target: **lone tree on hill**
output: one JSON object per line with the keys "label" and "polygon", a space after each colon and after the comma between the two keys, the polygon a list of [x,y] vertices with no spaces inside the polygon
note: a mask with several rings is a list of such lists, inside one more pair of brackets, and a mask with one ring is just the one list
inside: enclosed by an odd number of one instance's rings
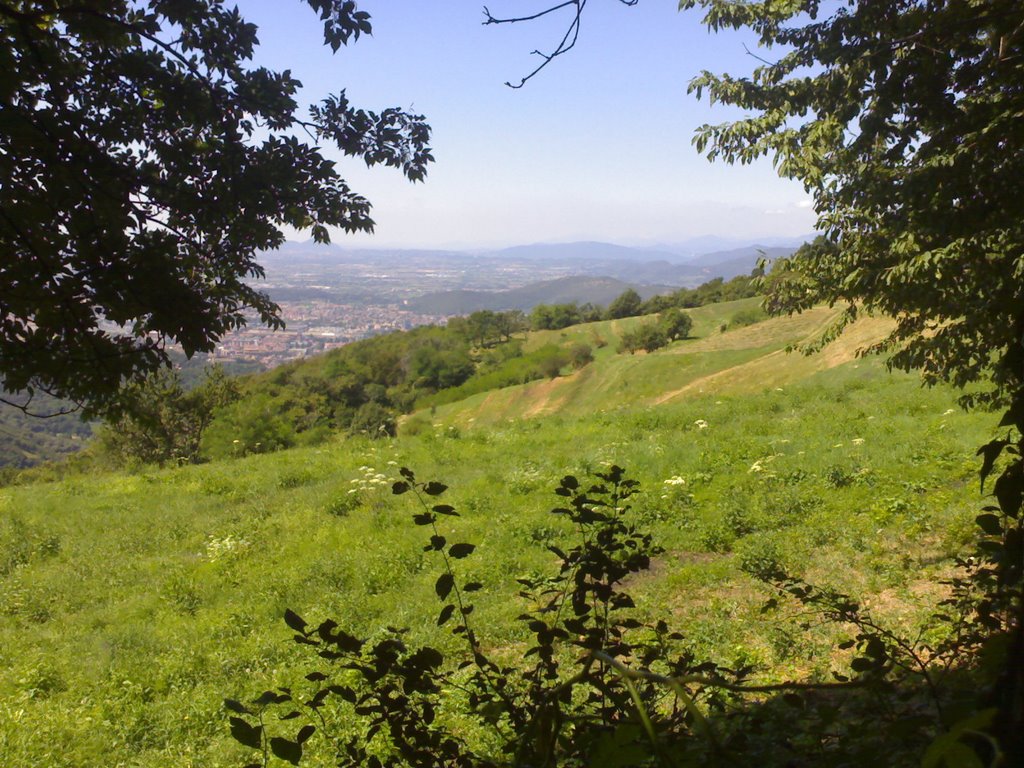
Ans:
{"label": "lone tree on hill", "polygon": [[[0,388],[11,393],[49,392],[103,412],[118,404],[120,387],[168,364],[167,344],[177,342],[187,355],[212,349],[225,332],[243,325],[249,309],[270,327],[282,326],[276,305],[244,281],[263,274],[255,253],[283,244],[282,226],[309,231],[316,242],[327,242],[329,225],[351,232],[372,230],[369,201],[352,191],[317,145],[332,145],[370,165],[394,166],[412,181],[422,180],[430,161],[429,130],[422,117],[392,107],[376,113],[351,106],[342,90],[300,116],[296,96],[301,84],[289,74],[251,65],[258,30],[220,0],[0,0],[0,325]],[[323,19],[324,40],[333,50],[371,31],[369,16],[349,0],[304,0]]]}
{"label": "lone tree on hill", "polygon": [[676,307],[672,307],[661,313],[658,323],[660,327],[669,341],[674,341],[687,338],[692,330],[693,322],[691,316],[684,311]]}

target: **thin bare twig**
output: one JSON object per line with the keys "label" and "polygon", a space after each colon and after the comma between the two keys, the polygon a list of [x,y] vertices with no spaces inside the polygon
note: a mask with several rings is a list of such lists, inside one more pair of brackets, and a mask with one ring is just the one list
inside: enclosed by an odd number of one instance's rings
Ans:
{"label": "thin bare twig", "polygon": [[779,62],[773,62],[762,57],[755,53],[751,51],[745,43],[743,43],[743,48],[747,55],[767,65],[772,67],[776,66]]}
{"label": "thin bare twig", "polygon": [[[514,89],[521,88],[556,58],[566,53],[574,48],[578,39],[582,15],[588,0],[566,0],[533,14],[504,18],[498,18],[493,15],[487,6],[483,7],[485,18],[483,25],[498,24],[513,24],[521,22],[533,21],[566,8],[575,8],[574,14],[562,38],[556,47],[550,53],[545,53],[539,50],[535,50],[530,53],[541,57],[542,61],[537,67],[525,76],[516,84],[506,80],[505,85]],[[632,7],[637,4],[640,0],[618,0],[621,4]]]}
{"label": "thin bare twig", "polygon": [[76,403],[72,408],[66,408],[62,406],[57,412],[45,413],[40,413],[29,411],[34,395],[30,395],[27,401],[23,403],[18,403],[10,400],[0,395],[0,403],[10,406],[19,410],[27,416],[34,418],[45,419],[53,418],[71,414],[77,412],[81,407],[81,403]]}

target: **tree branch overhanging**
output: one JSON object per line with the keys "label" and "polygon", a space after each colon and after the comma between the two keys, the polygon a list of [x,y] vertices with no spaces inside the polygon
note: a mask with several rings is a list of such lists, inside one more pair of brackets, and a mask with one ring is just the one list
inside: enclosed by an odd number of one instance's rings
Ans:
{"label": "tree branch overhanging", "polygon": [[[486,5],[483,9],[485,18],[483,25],[513,24],[534,21],[564,9],[574,8],[572,17],[565,32],[557,46],[547,53],[535,48],[531,53],[540,57],[543,61],[515,84],[506,80],[505,85],[514,89],[519,89],[557,58],[573,49],[578,40],[582,15],[589,0],[566,0],[532,14],[503,18],[495,17]],[[623,5],[633,7],[640,0],[617,0]]]}

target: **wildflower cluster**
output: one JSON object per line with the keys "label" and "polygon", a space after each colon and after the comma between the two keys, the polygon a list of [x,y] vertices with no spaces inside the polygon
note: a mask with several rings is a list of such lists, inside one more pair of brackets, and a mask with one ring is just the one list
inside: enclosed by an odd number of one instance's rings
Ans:
{"label": "wildflower cluster", "polygon": [[766,479],[772,479],[776,477],[775,473],[770,471],[769,464],[782,454],[775,453],[761,458],[752,463],[748,470],[748,474],[755,474],[760,475]]}
{"label": "wildflower cluster", "polygon": [[666,493],[661,495],[661,499],[667,501],[672,501],[679,504],[686,505],[693,502],[693,496],[684,489],[687,484],[686,479],[680,475],[675,475],[663,481],[663,483],[666,487]]}
{"label": "wildflower cluster", "polygon": [[206,544],[205,556],[211,562],[226,558],[227,557],[236,555],[248,549],[251,544],[248,540],[229,534],[221,538],[210,536]]}
{"label": "wildflower cluster", "polygon": [[352,486],[348,491],[348,494],[381,490],[389,486],[390,482],[385,474],[379,472],[372,467],[364,465],[358,468],[362,475],[349,481]]}

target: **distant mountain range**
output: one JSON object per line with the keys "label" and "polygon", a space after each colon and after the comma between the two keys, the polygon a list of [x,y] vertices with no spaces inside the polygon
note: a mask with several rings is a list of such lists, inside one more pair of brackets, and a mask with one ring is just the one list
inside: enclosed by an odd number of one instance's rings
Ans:
{"label": "distant mountain range", "polygon": [[655,261],[676,262],[680,261],[679,254],[664,250],[624,246],[601,242],[582,241],[578,242],[550,244],[545,243],[516,246],[495,251],[484,252],[480,255],[492,258],[553,262],[570,261]]}
{"label": "distant mountain range", "polygon": [[[494,251],[482,252],[480,256],[517,261],[542,261],[549,264],[566,262],[608,264],[632,263],[670,265],[680,269],[679,274],[689,275],[704,274],[730,262],[754,263],[761,251],[770,258],[791,253],[800,245],[814,236],[810,235],[785,242],[773,238],[763,243],[746,243],[717,238],[704,238],[709,242],[721,243],[719,247],[711,249],[691,250],[692,240],[682,244],[647,247],[633,247],[600,242],[585,241],[568,243],[522,245]],[[720,275],[716,273],[711,277],[736,275]]]}
{"label": "distant mountain range", "polygon": [[[760,250],[771,256],[792,252],[803,243],[813,239],[814,232],[804,236],[789,238],[766,238],[754,242],[715,237],[704,237],[673,244],[650,246],[626,246],[604,242],[584,241],[565,243],[537,243],[492,250],[396,249],[348,248],[337,245],[319,245],[311,242],[286,242],[279,250],[261,253],[261,259],[277,262],[299,260],[305,263],[324,262],[375,262],[383,264],[411,260],[419,262],[432,260],[471,264],[486,260],[501,260],[511,262],[538,262],[579,266],[583,264],[648,263],[668,264],[677,267],[701,267],[700,273],[720,264],[749,257],[752,264]],[[686,269],[680,274],[697,274],[698,270]]]}
{"label": "distant mountain range", "polygon": [[[788,255],[813,235],[782,242],[776,238],[766,240],[766,244],[742,243],[723,250],[693,252],[695,247],[738,243],[724,238],[703,238],[670,245],[632,247],[603,242],[541,243],[478,252],[417,249],[350,249],[306,243],[286,243],[280,250],[260,255],[268,267],[294,272],[356,265],[385,271],[415,267],[431,272],[436,279],[424,282],[421,297],[406,295],[405,306],[416,311],[432,314],[463,314],[481,309],[501,310],[516,309],[528,310],[539,304],[575,302],[605,305],[630,286],[647,296],[682,287],[695,287],[719,276],[727,280],[751,272],[760,258],[773,259]],[[359,286],[338,283],[332,287],[279,288],[282,299],[294,292],[308,298],[312,289],[324,298],[330,293],[350,292]],[[446,276],[439,286],[436,276]]]}
{"label": "distant mountain range", "polygon": [[573,302],[606,305],[628,288],[633,287],[645,298],[681,287],[694,287],[717,277],[728,279],[751,272],[761,258],[773,259],[790,255],[796,248],[753,245],[691,257],[684,262],[670,260],[673,254],[645,249],[636,249],[604,243],[583,242],[553,245],[549,244],[515,247],[487,254],[480,257],[512,261],[538,261],[549,265],[573,261],[579,273],[569,277],[542,281],[503,291],[481,291],[461,290],[433,292],[407,301],[407,306],[415,311],[437,314],[464,314],[483,309],[499,311],[514,309],[528,310],[537,305]]}

